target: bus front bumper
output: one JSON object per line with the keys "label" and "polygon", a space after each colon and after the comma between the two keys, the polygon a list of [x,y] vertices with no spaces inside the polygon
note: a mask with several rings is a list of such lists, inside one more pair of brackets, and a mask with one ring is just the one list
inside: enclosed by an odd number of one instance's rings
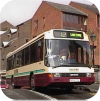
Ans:
{"label": "bus front bumper", "polygon": [[69,85],[89,85],[94,83],[95,81],[95,77],[54,77],[49,75],[48,77],[48,74],[41,74],[43,75],[38,75],[35,79],[35,85],[37,86],[44,87],[48,86],[55,87],[59,87]]}

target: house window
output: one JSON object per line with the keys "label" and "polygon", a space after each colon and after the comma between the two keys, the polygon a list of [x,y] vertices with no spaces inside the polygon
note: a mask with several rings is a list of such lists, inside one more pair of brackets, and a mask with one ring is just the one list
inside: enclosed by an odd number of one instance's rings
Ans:
{"label": "house window", "polygon": [[38,27],[38,20],[34,21],[34,28],[37,29]]}
{"label": "house window", "polygon": [[77,24],[86,25],[86,17],[82,16],[81,16],[70,14],[63,13],[63,21],[65,22]]}
{"label": "house window", "polygon": [[45,17],[43,17],[43,27],[45,27]]}
{"label": "house window", "polygon": [[65,22],[74,23],[78,24],[78,16],[76,15],[69,14],[63,13],[63,21]]}
{"label": "house window", "polygon": [[98,14],[97,19],[97,24],[99,25],[97,25],[100,29],[100,16]]}
{"label": "house window", "polygon": [[86,25],[86,18],[81,16],[78,16],[78,24]]}
{"label": "house window", "polygon": [[26,39],[26,44],[29,40],[30,39]]}
{"label": "house window", "polygon": [[73,18],[73,22],[77,24],[78,24],[78,16],[74,15]]}

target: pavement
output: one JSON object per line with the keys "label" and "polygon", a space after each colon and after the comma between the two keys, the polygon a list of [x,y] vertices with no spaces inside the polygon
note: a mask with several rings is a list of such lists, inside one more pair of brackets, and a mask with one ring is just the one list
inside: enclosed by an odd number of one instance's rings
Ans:
{"label": "pavement", "polygon": [[76,89],[87,91],[97,93],[99,89],[100,84],[99,83],[95,83],[91,85],[79,85],[75,86],[75,90]]}

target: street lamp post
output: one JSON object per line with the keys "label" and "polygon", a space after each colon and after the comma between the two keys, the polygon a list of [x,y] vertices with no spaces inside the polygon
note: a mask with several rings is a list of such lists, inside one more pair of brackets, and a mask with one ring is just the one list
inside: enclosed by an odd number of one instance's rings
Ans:
{"label": "street lamp post", "polygon": [[93,57],[92,62],[93,60],[93,67],[94,65],[94,43],[96,39],[96,36],[93,32],[90,36],[90,38],[93,43]]}

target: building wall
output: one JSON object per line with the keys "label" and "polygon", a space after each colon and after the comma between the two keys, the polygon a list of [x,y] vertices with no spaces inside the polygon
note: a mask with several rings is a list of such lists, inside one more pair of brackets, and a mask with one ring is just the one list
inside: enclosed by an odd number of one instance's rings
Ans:
{"label": "building wall", "polygon": [[71,2],[70,5],[86,13],[87,15],[88,13],[87,26],[88,31],[89,30],[93,29],[91,30],[96,30],[97,26],[97,15],[94,13],[85,8],[84,8],[81,6],[73,2]]}
{"label": "building wall", "polygon": [[[0,58],[1,66],[1,70],[6,70],[6,57],[8,53],[16,49],[17,48],[17,40],[16,40],[12,43],[11,43],[10,47],[5,47],[4,49],[3,42],[7,42],[17,37],[17,33],[11,34],[13,35],[7,35],[10,34],[10,28],[12,28],[16,29],[17,28],[8,22],[6,20],[4,23],[3,21],[0,25],[0,30],[3,31],[7,31],[5,33],[0,35],[1,37],[1,41],[0,39],[1,43],[1,48],[2,46],[1,53],[1,60]],[[14,47],[15,45],[16,47]]]}
{"label": "building wall", "polygon": [[[65,13],[57,9],[53,6],[52,6],[45,2],[42,2],[42,3],[35,14],[32,19],[32,36],[31,36],[32,38],[38,35],[39,34],[43,33],[45,31],[52,29],[69,29],[86,31],[87,29],[87,25],[77,24],[76,24],[73,22],[68,23],[70,22],[64,22],[63,17],[63,13]],[[38,19],[38,28],[35,28],[35,21],[37,21]],[[76,14],[66,12],[66,14],[67,14],[78,15]],[[44,20],[43,20],[45,17],[45,27],[44,24]],[[88,18],[86,17],[88,16],[84,15],[85,18]],[[79,15],[77,16],[81,16],[83,15]]]}
{"label": "building wall", "polygon": [[10,36],[6,35],[10,32],[7,32],[1,35],[1,43],[2,47],[1,54],[1,67],[3,70],[6,69],[6,57],[8,53],[13,51],[17,48],[18,44],[18,39],[17,39],[10,44],[9,46],[4,48],[3,43],[4,42],[6,42],[7,40],[7,42],[13,39],[17,38],[17,33],[14,33],[14,34]]}
{"label": "building wall", "polygon": [[32,23],[32,20],[29,20],[24,23],[16,27],[18,27],[18,47],[19,47],[26,43],[26,42],[28,38],[28,42],[31,38],[32,28],[32,24],[31,26]]}
{"label": "building wall", "polygon": [[11,28],[17,28],[8,22],[6,21],[2,22],[0,25],[0,29],[1,31],[5,31]]}
{"label": "building wall", "polygon": [[[71,2],[70,5],[88,14],[87,23],[87,32],[88,32],[92,31],[96,34],[97,38],[95,42],[95,46],[97,46],[95,50],[95,65],[100,65],[99,60],[100,62],[100,58],[99,55],[100,57],[99,44],[99,37],[100,39],[99,29],[97,21],[97,14],[93,12],[88,10],[89,9],[84,8],[81,6],[73,2]],[[92,44],[91,39],[90,41],[91,46]]]}
{"label": "building wall", "polygon": [[[63,24],[62,19],[62,13],[60,11],[46,3],[47,2],[42,2],[42,3],[39,8],[35,14],[32,19],[32,38],[37,35],[40,34],[45,31],[52,29],[56,29],[63,28],[63,26],[62,22]],[[34,21],[35,21],[38,20],[38,27],[39,28],[35,29],[35,25]],[[45,18],[45,27],[44,25],[43,18]]]}
{"label": "building wall", "polygon": [[[1,60],[0,58],[1,62],[1,69],[4,70],[6,69],[6,57],[8,53],[13,51],[19,47],[26,43],[26,39],[29,39],[30,41],[31,31],[32,31],[31,28],[31,20],[25,22],[24,23],[19,25],[20,26],[14,27],[15,26],[12,27],[11,24],[7,23],[5,24],[5,23],[6,22],[2,23],[2,25],[1,24],[2,29],[6,29],[5,28],[7,25],[7,28],[9,28],[4,34],[0,35],[1,37],[1,41],[0,39],[2,48],[1,51]],[[12,40],[15,39],[9,46],[4,48],[3,43],[4,42],[6,42],[7,40],[7,42],[11,40]],[[17,28],[17,32],[10,35],[8,35],[10,32],[10,28],[11,28]],[[6,26],[2,26],[3,25],[6,24],[5,25]]]}

